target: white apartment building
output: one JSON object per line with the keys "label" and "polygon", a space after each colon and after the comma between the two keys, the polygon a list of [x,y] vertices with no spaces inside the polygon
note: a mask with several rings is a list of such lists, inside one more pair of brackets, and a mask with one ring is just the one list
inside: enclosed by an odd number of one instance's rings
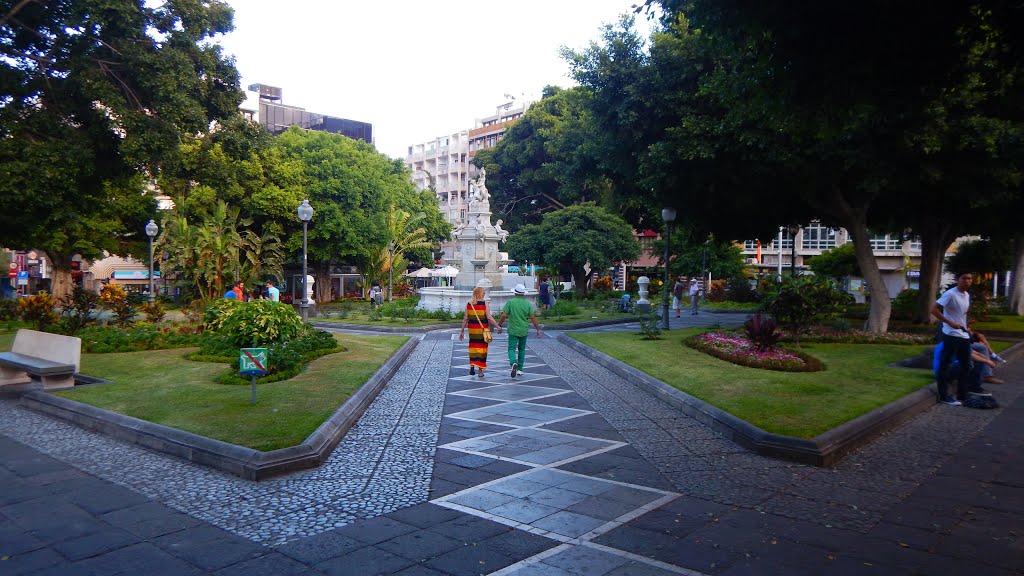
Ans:
{"label": "white apartment building", "polygon": [[[469,180],[475,176],[476,170],[469,164],[469,130],[459,132],[439,137],[427,142],[410,146],[405,162],[411,173],[411,178],[419,190],[433,188],[438,199],[440,211],[453,226],[461,219],[465,220],[467,212]],[[446,257],[454,254],[453,243],[445,242],[440,246]]]}
{"label": "white apartment building", "polygon": [[[808,260],[812,257],[852,241],[846,229],[828,227],[815,220],[807,225],[798,228],[794,231],[786,227],[780,227],[780,231],[771,239],[744,240],[742,250],[748,265],[757,268],[758,273],[776,274],[781,260],[783,270],[788,271],[795,257],[796,268],[801,271],[810,271]],[[916,238],[901,238],[897,235],[872,235],[870,243],[890,297],[896,297],[903,289],[917,289],[920,272],[921,242]],[[861,285],[858,279],[851,286],[851,291],[857,292]]]}
{"label": "white apartment building", "polygon": [[[419,190],[434,188],[439,204],[439,209],[453,227],[460,219],[465,220],[467,215],[469,182],[478,176],[478,170],[469,162],[478,150],[494,147],[510,126],[522,116],[531,103],[527,101],[517,106],[511,101],[497,107],[495,114],[475,121],[474,128],[439,137],[424,143],[409,146],[405,163],[411,172],[411,178]],[[454,243],[442,242],[441,249],[445,258],[454,254]]]}

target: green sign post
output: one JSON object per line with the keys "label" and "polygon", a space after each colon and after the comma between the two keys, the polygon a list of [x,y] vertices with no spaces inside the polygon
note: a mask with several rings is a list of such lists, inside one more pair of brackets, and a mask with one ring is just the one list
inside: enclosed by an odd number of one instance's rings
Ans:
{"label": "green sign post", "polygon": [[249,375],[252,377],[251,384],[251,404],[255,406],[256,400],[256,383],[257,377],[267,374],[268,358],[268,348],[244,348],[240,350],[240,375]]}

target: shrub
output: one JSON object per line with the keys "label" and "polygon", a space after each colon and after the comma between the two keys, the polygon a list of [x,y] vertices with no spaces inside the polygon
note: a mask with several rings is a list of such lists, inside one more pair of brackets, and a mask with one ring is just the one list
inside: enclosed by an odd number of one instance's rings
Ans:
{"label": "shrub", "polygon": [[135,351],[177,348],[195,346],[200,343],[200,336],[193,333],[180,331],[171,326],[159,328],[146,323],[138,323],[134,326],[127,328],[104,326],[91,326],[83,329],[79,335],[83,343],[84,352],[95,353],[130,352]]}
{"label": "shrub", "polygon": [[661,332],[661,318],[657,314],[653,312],[639,318],[640,322],[640,333],[644,340],[656,340],[660,338]]}
{"label": "shrub", "polygon": [[229,317],[235,308],[244,304],[234,299],[220,298],[206,301],[200,301],[203,307],[203,329],[215,332],[219,331],[223,324]]}
{"label": "shrub", "polygon": [[148,322],[153,323],[159,323],[163,321],[166,316],[167,311],[163,303],[156,299],[153,303],[149,303],[143,304],[140,308],[145,315]]}
{"label": "shrub", "polygon": [[35,295],[23,298],[18,301],[19,315],[25,321],[33,324],[36,329],[40,331],[44,331],[58,321],[58,315],[55,309],[57,303],[55,299],[46,292],[41,292]]}
{"label": "shrub", "polygon": [[121,286],[114,284],[107,284],[101,289],[99,297],[100,306],[114,314],[114,323],[118,326],[123,327],[127,327],[131,325],[136,314],[136,309],[129,299],[128,295]]}
{"label": "shrub", "polygon": [[300,317],[290,305],[265,300],[246,303],[236,302],[234,306],[228,306],[215,321],[207,322],[207,329],[223,337],[235,347],[258,347],[271,344],[287,342],[294,339],[300,335],[305,325]]}
{"label": "shrub", "polygon": [[571,316],[579,313],[579,308],[575,303],[568,301],[557,300],[554,306],[541,311],[541,316],[545,318],[556,318],[564,316]]}
{"label": "shrub", "polygon": [[835,289],[827,278],[803,275],[785,278],[781,283],[775,283],[766,295],[763,304],[763,309],[771,314],[793,336],[795,344],[799,347],[799,335],[813,325],[842,314],[851,300],[851,296]]}
{"label": "shrub", "polygon": [[0,299],[0,321],[10,321],[18,319],[19,315],[19,310],[18,301],[13,299]]}
{"label": "shrub", "polygon": [[[263,382],[272,382],[290,378],[299,373],[301,365],[321,356],[337,351],[337,342],[331,334],[304,324],[302,334],[293,340],[268,345],[268,374],[258,379]],[[238,375],[239,363],[238,349],[233,349],[231,362],[232,370],[218,378],[218,383],[231,385],[246,384],[251,381]],[[215,360],[226,355],[222,352],[216,355],[207,356],[203,358]],[[200,352],[206,352],[205,346]]]}
{"label": "shrub", "polygon": [[180,307],[188,324],[194,332],[200,332],[204,327],[204,321],[205,313],[208,302],[201,299],[196,299]]}
{"label": "shrub", "polygon": [[705,295],[706,299],[710,302],[722,302],[728,300],[728,292],[725,283],[718,281],[713,281],[710,287],[706,290]]}
{"label": "shrub", "polygon": [[92,291],[76,286],[71,293],[60,299],[61,315],[60,330],[62,334],[74,335],[94,321],[93,311],[99,302],[99,295]]}
{"label": "shrub", "polygon": [[597,292],[608,291],[612,290],[613,286],[613,279],[609,276],[601,276],[591,282],[591,290]]}
{"label": "shrub", "polygon": [[756,350],[764,352],[772,349],[781,337],[781,333],[778,332],[778,326],[774,319],[762,313],[756,313],[748,318],[744,324],[747,335]]}
{"label": "shrub", "polygon": [[748,303],[759,302],[763,297],[761,293],[751,286],[747,279],[740,277],[735,277],[728,280],[726,288],[727,299],[734,302]]}

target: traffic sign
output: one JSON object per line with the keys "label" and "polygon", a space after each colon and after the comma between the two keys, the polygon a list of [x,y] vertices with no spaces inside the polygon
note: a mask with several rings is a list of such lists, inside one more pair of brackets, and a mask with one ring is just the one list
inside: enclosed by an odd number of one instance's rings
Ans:
{"label": "traffic sign", "polygon": [[28,285],[28,280],[29,276],[27,271],[20,271],[16,273],[17,280],[17,284],[23,286]]}

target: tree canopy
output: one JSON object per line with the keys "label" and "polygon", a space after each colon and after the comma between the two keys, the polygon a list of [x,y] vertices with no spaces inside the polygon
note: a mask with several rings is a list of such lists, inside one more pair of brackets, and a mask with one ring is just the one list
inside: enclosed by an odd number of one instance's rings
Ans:
{"label": "tree canopy", "polygon": [[0,215],[0,244],[19,249],[38,248],[46,252],[54,266],[54,291],[59,294],[69,291],[71,257],[76,253],[92,259],[107,251],[123,254],[144,247],[144,224],[155,213],[155,204],[146,191],[145,182],[158,171],[161,162],[176,151],[180,141],[207,129],[211,120],[235,115],[242,96],[235,67],[209,39],[232,28],[232,10],[225,2],[166,2],[152,7],[140,0],[67,0],[61,1],[7,3],[0,28],[0,77],[4,78],[0,110],[0,204],[9,208]]}
{"label": "tree canopy", "polygon": [[589,265],[591,271],[603,271],[616,263],[637,258],[640,253],[640,247],[633,234],[632,227],[619,216],[591,203],[583,203],[545,214],[541,223],[525,226],[509,237],[506,247],[511,257],[520,261],[528,260],[549,267],[557,267],[561,273],[571,275],[575,283],[575,289],[583,295],[588,291],[586,267]]}

